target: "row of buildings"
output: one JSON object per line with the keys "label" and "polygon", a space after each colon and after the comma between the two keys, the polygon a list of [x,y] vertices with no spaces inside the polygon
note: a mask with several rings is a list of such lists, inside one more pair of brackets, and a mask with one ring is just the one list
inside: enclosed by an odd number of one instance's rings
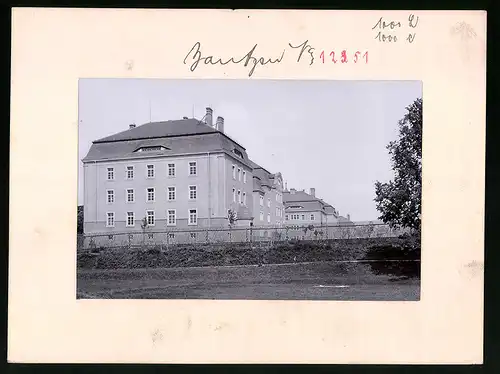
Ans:
{"label": "row of buildings", "polygon": [[334,207],[316,196],[314,187],[307,191],[287,187],[280,172],[272,173],[250,159],[245,148],[227,135],[224,130],[224,118],[219,116],[214,123],[212,109],[208,107],[202,120],[191,118],[148,123],[138,126],[131,124],[126,130],[93,142],[83,162],[84,176],[84,234],[92,234],[134,231],[139,230],[144,226],[158,228],[170,227],[179,229],[228,227],[229,212],[234,212],[236,226],[270,227],[289,225],[327,225],[350,222],[349,216],[343,218]]}

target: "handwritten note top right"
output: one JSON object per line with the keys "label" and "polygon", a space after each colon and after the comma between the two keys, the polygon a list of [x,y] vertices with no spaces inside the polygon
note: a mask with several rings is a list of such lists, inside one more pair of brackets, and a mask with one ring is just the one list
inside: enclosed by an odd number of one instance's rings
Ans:
{"label": "handwritten note top right", "polygon": [[394,19],[391,20],[380,17],[372,28],[375,33],[375,39],[382,43],[395,43],[403,39],[408,43],[414,43],[416,36],[416,32],[419,21],[419,17],[413,14],[409,14],[406,20]]}

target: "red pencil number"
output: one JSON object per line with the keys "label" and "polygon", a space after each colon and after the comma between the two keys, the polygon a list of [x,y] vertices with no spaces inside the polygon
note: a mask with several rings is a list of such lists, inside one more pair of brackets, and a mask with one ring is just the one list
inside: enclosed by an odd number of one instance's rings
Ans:
{"label": "red pencil number", "polygon": [[[356,64],[360,59],[361,58],[365,60],[365,63],[368,63],[368,51],[367,51],[361,55],[361,51],[356,51],[353,56],[353,60]],[[343,49],[340,53],[340,62],[343,63],[348,63],[349,61],[349,55],[347,51]],[[335,51],[331,51],[329,54],[333,63],[337,63],[338,61],[336,57]],[[323,64],[324,62],[325,64],[325,51],[320,52],[320,58]]]}

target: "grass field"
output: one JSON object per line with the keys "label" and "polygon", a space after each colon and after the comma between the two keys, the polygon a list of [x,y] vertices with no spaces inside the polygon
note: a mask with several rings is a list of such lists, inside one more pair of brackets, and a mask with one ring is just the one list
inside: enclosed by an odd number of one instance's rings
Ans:
{"label": "grass field", "polygon": [[126,269],[114,270],[86,270],[78,269],[77,282],[77,298],[148,299],[215,299],[298,300],[355,300],[416,301],[420,299],[420,280],[400,278],[374,274],[369,264],[357,262],[317,262],[308,263],[265,265],[259,267],[254,265],[189,268]]}

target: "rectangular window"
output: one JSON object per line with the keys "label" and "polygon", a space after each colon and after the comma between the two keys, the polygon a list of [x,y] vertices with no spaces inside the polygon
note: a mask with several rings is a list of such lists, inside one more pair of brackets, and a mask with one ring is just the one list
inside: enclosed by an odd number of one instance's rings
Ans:
{"label": "rectangular window", "polygon": [[302,215],[302,220],[305,220],[305,215]]}
{"label": "rectangular window", "polygon": [[169,233],[168,236],[169,239],[174,239],[175,238],[175,234],[173,233]]}
{"label": "rectangular window", "polygon": [[246,192],[243,192],[243,205],[245,205],[246,207],[247,201],[246,197]]}
{"label": "rectangular window", "polygon": [[236,179],[236,169],[235,165],[232,165],[232,176],[235,181]]}
{"label": "rectangular window", "polygon": [[275,211],[275,215],[278,216],[279,216],[279,210],[276,206]]}
{"label": "rectangular window", "polygon": [[233,197],[233,202],[236,202],[236,192],[235,188],[232,189]]}
{"label": "rectangular window", "polygon": [[107,212],[107,216],[106,225],[108,227],[114,227],[115,223],[115,213],[113,212]]}
{"label": "rectangular window", "polygon": [[241,168],[238,168],[238,181],[241,181]]}
{"label": "rectangular window", "polygon": [[190,238],[192,239],[196,239],[196,233],[190,233]]}
{"label": "rectangular window", "polygon": [[264,214],[261,210],[260,215],[260,221],[263,221],[264,219]]}
{"label": "rectangular window", "polygon": [[189,162],[189,175],[197,175],[197,163],[195,162]]}
{"label": "rectangular window", "polygon": [[135,217],[134,212],[127,212],[127,216],[126,225],[130,227],[135,225]]}
{"label": "rectangular window", "polygon": [[168,187],[168,200],[170,201],[174,201],[176,198],[176,187],[172,186]]}
{"label": "rectangular window", "polygon": [[126,192],[126,199],[127,203],[132,203],[136,200],[135,199],[134,189],[127,189]]}
{"label": "rectangular window", "polygon": [[134,179],[134,166],[127,166],[126,171],[126,177],[129,181],[130,180]]}
{"label": "rectangular window", "polygon": [[197,198],[197,186],[189,186],[189,199],[192,200],[196,200]]}
{"label": "rectangular window", "polygon": [[190,209],[189,212],[189,222],[188,220],[189,225],[196,225],[197,223],[197,210],[195,209]]}
{"label": "rectangular window", "polygon": [[167,211],[168,221],[168,225],[176,225],[176,211],[174,210],[169,210]]}
{"label": "rectangular window", "polygon": [[154,202],[155,200],[155,189],[153,188],[147,188],[147,201],[150,202]]}
{"label": "rectangular window", "polygon": [[107,190],[107,200],[106,200],[108,204],[110,204],[114,203],[114,190]]}
{"label": "rectangular window", "polygon": [[147,165],[147,178],[154,178],[155,174],[155,172],[154,165]]}
{"label": "rectangular window", "polygon": [[151,210],[147,211],[147,225],[150,226],[154,226],[155,224],[155,212]]}
{"label": "rectangular window", "polygon": [[312,220],[316,219],[314,217],[314,214],[311,214],[310,219]]}
{"label": "rectangular window", "polygon": [[270,209],[271,205],[271,200],[269,197],[267,201],[267,205]]}
{"label": "rectangular window", "polygon": [[270,213],[268,213],[267,216],[267,222],[270,223],[271,219]]}
{"label": "rectangular window", "polygon": [[168,166],[168,176],[171,177],[175,177],[175,164],[173,163],[169,163]]}
{"label": "rectangular window", "polygon": [[112,167],[108,167],[107,170],[107,179],[110,180],[114,180],[114,168]]}
{"label": "rectangular window", "polygon": [[247,178],[246,171],[243,171],[243,183],[246,183],[247,182]]}
{"label": "rectangular window", "polygon": [[239,189],[237,193],[238,197],[238,203],[241,204],[242,202],[241,192]]}
{"label": "rectangular window", "polygon": [[289,217],[288,215],[285,215],[285,220],[288,221]]}
{"label": "rectangular window", "polygon": [[263,206],[264,204],[264,199],[262,195],[260,197],[260,206]]}

